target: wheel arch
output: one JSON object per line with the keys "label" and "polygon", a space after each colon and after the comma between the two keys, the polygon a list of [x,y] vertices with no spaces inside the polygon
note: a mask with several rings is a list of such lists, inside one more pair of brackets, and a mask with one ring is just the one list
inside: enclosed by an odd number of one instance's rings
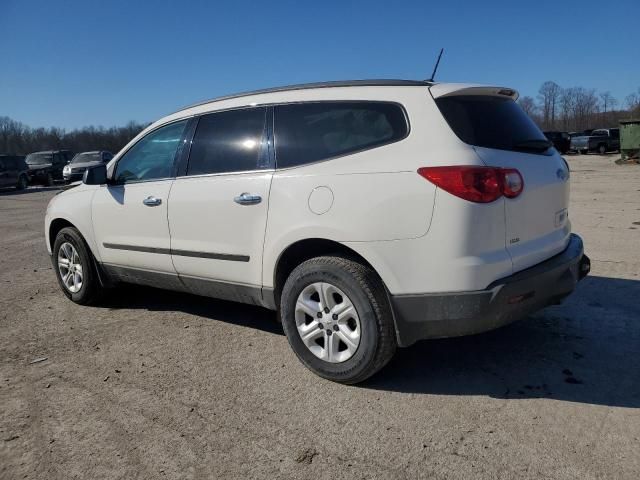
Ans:
{"label": "wheel arch", "polygon": [[57,218],[52,220],[49,226],[48,237],[49,245],[52,251],[57,235],[63,228],[70,227],[74,228],[79,231],[79,229],[72,223],[66,219],[62,218]]}
{"label": "wheel arch", "polygon": [[322,238],[309,238],[297,241],[287,246],[280,254],[276,262],[273,274],[273,291],[275,306],[279,307],[280,298],[283,286],[292,271],[303,262],[315,257],[331,255],[341,256],[355,260],[369,267],[381,278],[380,275],[368,260],[351,248],[339,242]]}
{"label": "wheel arch", "polygon": [[88,250],[97,274],[100,285],[104,287],[112,284],[111,280],[102,268],[90,243],[87,238],[79,228],[73,223],[67,219],[59,217],[54,219],[50,222],[47,238],[53,255],[53,249],[56,237],[61,230],[68,227],[74,228],[79,234],[84,241],[85,245]]}

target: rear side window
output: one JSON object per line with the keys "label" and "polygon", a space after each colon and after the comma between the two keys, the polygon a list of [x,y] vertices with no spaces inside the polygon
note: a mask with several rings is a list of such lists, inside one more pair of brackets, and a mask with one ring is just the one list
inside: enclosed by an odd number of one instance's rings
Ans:
{"label": "rear side window", "polygon": [[265,132],[266,122],[266,108],[253,108],[247,109],[213,113],[201,117],[194,136],[186,175],[193,175],[247,171],[265,168],[269,166],[268,151]]}
{"label": "rear side window", "polygon": [[408,124],[403,108],[397,104],[385,102],[318,102],[275,106],[275,138],[277,167],[281,168],[297,166],[377,147],[401,140],[408,135]]}
{"label": "rear side window", "polygon": [[464,142],[470,145],[503,150],[522,151],[532,153],[545,153],[551,145],[549,141],[531,119],[512,99],[482,95],[461,95],[436,98],[436,103],[447,122],[457,136]]}

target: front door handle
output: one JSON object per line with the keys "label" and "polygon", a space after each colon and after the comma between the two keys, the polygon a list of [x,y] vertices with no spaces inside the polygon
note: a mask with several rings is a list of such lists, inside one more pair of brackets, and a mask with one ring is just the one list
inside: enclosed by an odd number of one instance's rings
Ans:
{"label": "front door handle", "polygon": [[161,205],[162,201],[160,198],[157,198],[153,196],[149,196],[143,200],[143,204],[147,206],[156,206]]}
{"label": "front door handle", "polygon": [[240,195],[234,198],[235,202],[241,205],[253,205],[261,203],[262,199],[260,195],[253,195],[245,192]]}

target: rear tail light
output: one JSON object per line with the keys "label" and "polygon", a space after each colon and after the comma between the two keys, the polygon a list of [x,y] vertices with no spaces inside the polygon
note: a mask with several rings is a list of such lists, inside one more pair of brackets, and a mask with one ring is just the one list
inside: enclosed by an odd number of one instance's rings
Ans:
{"label": "rear tail light", "polygon": [[446,166],[444,167],[424,167],[417,170],[419,174],[437,186],[454,195],[469,201],[479,203],[487,203],[495,201],[503,195],[508,198],[515,198],[523,191],[524,183],[522,176],[518,170],[510,168],[467,166]]}

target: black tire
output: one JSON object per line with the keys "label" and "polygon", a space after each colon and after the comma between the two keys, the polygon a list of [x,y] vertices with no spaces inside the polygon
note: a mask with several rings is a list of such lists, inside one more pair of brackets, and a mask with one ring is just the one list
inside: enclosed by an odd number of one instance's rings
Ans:
{"label": "black tire", "polygon": [[[284,284],[281,299],[281,316],[284,331],[293,350],[304,365],[319,376],[332,381],[347,384],[354,384],[363,381],[383,368],[394,355],[396,348],[395,329],[391,310],[385,288],[379,276],[369,267],[355,261],[341,257],[328,256],[314,258],[304,262],[294,269]],[[347,295],[353,304],[360,320],[361,335],[359,344],[352,357],[340,363],[331,363],[315,356],[302,341],[296,325],[295,310],[297,299],[304,288],[316,282],[326,282],[338,288]]]}
{"label": "black tire", "polygon": [[48,173],[45,180],[45,186],[53,186],[55,182],[54,179],[53,175],[52,173]]}
{"label": "black tire", "polygon": [[[101,297],[101,288],[93,257],[83,238],[77,229],[72,227],[66,227],[59,231],[54,242],[51,259],[56,277],[63,292],[69,299],[78,304],[85,305],[95,304]],[[72,293],[64,284],[58,263],[59,252],[63,244],[69,242],[75,249],[78,255],[82,269],[82,287],[76,292]]]}
{"label": "black tire", "polygon": [[26,175],[23,174],[19,176],[18,182],[16,185],[16,189],[19,190],[23,190],[27,188],[28,186],[28,179]]}
{"label": "black tire", "polygon": [[598,153],[601,155],[605,155],[607,152],[607,148],[605,144],[600,144],[598,147]]}

